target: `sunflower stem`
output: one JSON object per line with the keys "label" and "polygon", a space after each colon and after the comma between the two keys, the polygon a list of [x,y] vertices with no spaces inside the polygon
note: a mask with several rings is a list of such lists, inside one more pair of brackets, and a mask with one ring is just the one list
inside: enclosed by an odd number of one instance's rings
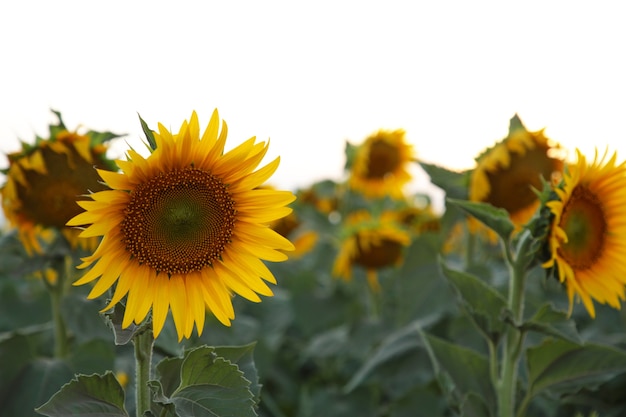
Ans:
{"label": "sunflower stem", "polygon": [[518,370],[520,356],[524,335],[516,326],[523,320],[524,294],[526,271],[531,255],[529,250],[532,239],[531,234],[525,231],[520,240],[515,258],[510,256],[510,249],[507,241],[504,248],[509,267],[510,278],[508,300],[508,307],[512,314],[513,325],[509,326],[504,340],[502,354],[502,364],[499,383],[496,388],[498,396],[498,412],[500,417],[515,417],[515,412]]}
{"label": "sunflower stem", "polygon": [[64,358],[69,352],[69,338],[65,321],[61,310],[63,299],[67,291],[71,273],[68,264],[71,265],[71,258],[67,257],[63,257],[54,259],[52,268],[56,273],[57,277],[56,282],[49,282],[43,271],[43,279],[50,293],[51,309],[51,313],[53,322],[54,340],[54,358]]}
{"label": "sunflower stem", "polygon": [[136,417],[142,417],[146,411],[149,411],[151,403],[148,382],[151,378],[151,364],[154,340],[151,326],[145,326],[143,330],[138,331],[133,338],[136,372],[135,385],[136,383]]}

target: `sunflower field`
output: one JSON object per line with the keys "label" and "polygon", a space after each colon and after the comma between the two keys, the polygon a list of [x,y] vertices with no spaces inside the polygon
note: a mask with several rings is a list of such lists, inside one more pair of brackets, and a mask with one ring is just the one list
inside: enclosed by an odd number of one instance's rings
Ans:
{"label": "sunflower field", "polygon": [[[153,121],[139,120],[146,138],[144,149],[128,149],[123,160],[108,159],[109,144],[121,134],[67,128],[58,112],[47,136],[23,141],[21,148],[8,155],[0,186],[5,223],[0,236],[0,416],[307,417],[571,417],[626,416],[626,318],[620,308],[626,297],[626,163],[608,148],[589,155],[564,148],[539,131],[528,131],[518,116],[512,116],[508,135],[486,150],[477,149],[475,168],[461,172],[448,170],[444,162],[422,162],[402,129],[377,131],[362,140],[346,143],[344,178],[325,179],[296,190],[276,190],[271,181],[281,159],[264,160],[270,142],[228,137],[228,128],[216,110],[205,124],[195,112],[174,132]],[[416,190],[414,175],[422,175],[446,194],[440,210],[425,190]]]}

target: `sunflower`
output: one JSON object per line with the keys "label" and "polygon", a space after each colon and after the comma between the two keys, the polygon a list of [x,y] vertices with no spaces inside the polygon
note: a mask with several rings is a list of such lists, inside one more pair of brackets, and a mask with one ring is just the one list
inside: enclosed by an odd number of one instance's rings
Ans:
{"label": "sunflower", "polygon": [[189,338],[195,325],[199,335],[204,330],[205,306],[227,327],[234,316],[231,294],[236,293],[253,302],[261,301],[258,295],[271,296],[272,292],[264,281],[276,283],[275,277],[262,261],[284,261],[287,257],[282,251],[293,250],[293,244],[268,227],[269,223],[290,214],[291,209],[285,206],[296,198],[291,192],[257,188],[277,170],[279,158],[255,171],[270,146],[253,137],[226,153],[224,149],[228,128],[224,121],[220,132],[220,119],[216,109],[205,131],[201,136],[197,114],[193,112],[189,121],[184,121],[178,133],[172,134],[160,123],[158,133],[153,131],[153,150],[146,159],[133,150],[128,151],[126,161],[116,161],[122,172],[97,171],[112,190],[91,194],[92,201],[79,202],[85,210],[67,224],[75,226],[90,225],[80,234],[84,237],[103,236],[101,243],[93,254],[85,258],[79,268],[93,267],[74,284],[81,285],[97,280],[88,297],[96,299],[116,283],[112,298],[103,311],[108,310],[126,296],[126,305],[122,328],[141,323],[151,309],[154,336],[159,337],[170,308],[179,339]]}
{"label": "sunflower", "polygon": [[402,262],[403,247],[410,245],[410,234],[398,222],[398,214],[392,211],[384,211],[379,218],[373,218],[369,212],[363,210],[352,213],[347,219],[346,224],[345,237],[342,242],[339,253],[333,267],[333,275],[340,277],[347,281],[352,279],[352,267],[358,265],[365,268],[369,286],[375,292],[379,292],[380,288],[377,271],[386,267],[396,265]]}
{"label": "sunflower", "polygon": [[546,268],[552,268],[560,281],[565,284],[570,304],[570,314],[575,295],[581,299],[591,317],[595,317],[593,299],[600,303],[619,309],[621,300],[625,300],[626,266],[626,198],[624,194],[626,187],[626,162],[616,163],[616,152],[609,159],[606,151],[602,158],[598,159],[597,151],[593,163],[588,164],[584,156],[577,149],[577,163],[570,166],[564,174],[562,182],[555,190],[557,198],[546,203],[552,217],[548,235],[549,259],[542,265]]}
{"label": "sunflower", "polygon": [[[540,202],[533,189],[542,190],[542,178],[549,181],[557,181],[563,169],[563,160],[552,156],[560,145],[554,144],[544,135],[543,130],[531,132],[526,129],[516,115],[511,119],[511,126],[509,136],[477,158],[477,164],[470,177],[469,198],[472,201],[489,203],[493,206],[507,210],[513,223],[520,228],[528,222],[539,206]],[[473,231],[480,229],[478,222],[471,220],[469,228]]]}
{"label": "sunflower", "polygon": [[76,215],[83,211],[75,201],[85,199],[84,195],[91,191],[107,190],[94,168],[112,169],[112,162],[105,157],[106,147],[104,142],[118,136],[111,133],[90,131],[83,135],[67,130],[59,112],[54,112],[58,118],[58,124],[50,125],[50,136],[47,140],[38,136],[34,145],[22,142],[22,150],[8,155],[9,166],[6,172],[7,179],[1,191],[3,209],[9,224],[17,228],[18,235],[25,249],[29,254],[42,253],[40,241],[48,241],[54,236],[52,230],[59,230],[67,239],[73,248],[80,247],[91,251],[98,245],[98,238],[79,240],[77,230],[65,226],[66,222]]}
{"label": "sunflower", "polygon": [[351,188],[370,198],[379,198],[387,196],[398,199],[403,198],[403,186],[411,180],[411,176],[407,169],[407,165],[414,158],[412,146],[405,142],[405,130],[399,129],[392,131],[381,130],[367,138],[364,143],[357,147],[348,182]]}

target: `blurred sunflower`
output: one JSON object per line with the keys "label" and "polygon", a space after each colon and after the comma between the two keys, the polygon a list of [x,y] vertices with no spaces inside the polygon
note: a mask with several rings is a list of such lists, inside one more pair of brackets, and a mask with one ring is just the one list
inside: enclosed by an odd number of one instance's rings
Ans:
{"label": "blurred sunflower", "polygon": [[29,254],[42,252],[40,241],[46,241],[52,238],[54,229],[59,230],[67,239],[73,248],[80,247],[91,251],[97,246],[99,239],[95,237],[87,240],[78,239],[78,230],[64,226],[66,222],[84,210],[75,201],[86,199],[85,194],[91,191],[100,191],[108,188],[101,181],[94,167],[101,169],[115,169],[112,162],[105,157],[106,149],[105,142],[119,136],[108,132],[100,132],[90,131],[83,135],[66,130],[60,112],[54,112],[58,118],[58,124],[50,125],[50,137],[46,139],[37,136],[33,145],[22,142],[22,151],[8,154],[9,166],[6,172],[6,182],[1,191],[3,209],[9,224],[17,229],[20,240]]}
{"label": "blurred sunflower", "polygon": [[297,215],[293,211],[290,214],[270,224],[270,227],[282,236],[292,241],[295,249],[291,253],[290,255],[292,259],[299,258],[308,253],[313,249],[319,238],[318,233],[312,230],[302,230],[302,223]]}
{"label": "blurred sunflower", "polygon": [[258,295],[271,296],[272,292],[265,282],[276,283],[275,277],[262,261],[283,261],[288,258],[282,251],[293,250],[293,244],[266,225],[292,212],[286,205],[296,198],[291,192],[257,188],[277,170],[279,157],[256,171],[269,146],[253,137],[226,153],[224,149],[228,127],[224,122],[220,131],[220,120],[216,109],[205,131],[201,136],[197,114],[193,112],[189,121],[184,121],[178,133],[174,135],[159,123],[159,132],[147,132],[153,150],[146,159],[133,150],[128,151],[128,161],[116,161],[122,172],[97,171],[112,190],[91,194],[92,201],[79,202],[85,210],[67,224],[75,226],[90,225],[80,234],[84,237],[104,236],[98,248],[79,268],[94,265],[75,285],[81,285],[97,280],[88,297],[97,298],[116,283],[114,294],[105,311],[127,296],[122,328],[141,323],[152,308],[153,334],[158,338],[170,309],[179,338],[189,338],[195,325],[199,335],[203,331],[206,307],[226,326],[234,317],[231,293],[236,293],[253,302],[261,301]]}
{"label": "blurred sunflower", "polygon": [[[543,130],[535,132],[529,132],[523,125],[517,115],[511,119],[509,135],[502,141],[486,151],[477,158],[477,164],[470,177],[469,198],[472,201],[489,203],[493,206],[506,209],[513,223],[519,228],[526,224],[534,214],[540,203],[538,198],[533,189],[542,190],[542,178],[548,181],[557,181],[560,177],[563,167],[563,160],[553,156],[559,145],[552,145],[550,140],[543,134]],[[482,229],[477,220],[470,219],[470,230],[475,231]]]}
{"label": "blurred sunflower", "polygon": [[400,129],[392,131],[381,130],[367,138],[364,143],[355,149],[354,159],[351,163],[350,174],[348,182],[350,187],[368,197],[377,198],[388,196],[398,199],[403,198],[403,186],[411,180],[411,176],[407,169],[408,163],[414,158],[412,146],[405,142],[405,130]]}
{"label": "blurred sunflower", "polygon": [[592,163],[588,164],[586,158],[577,150],[577,163],[568,167],[559,186],[555,188],[556,199],[546,203],[552,218],[548,233],[549,259],[542,265],[546,268],[554,268],[554,272],[560,281],[565,285],[570,303],[570,314],[575,295],[581,299],[591,317],[595,317],[593,299],[600,303],[619,309],[621,300],[625,300],[626,268],[624,261],[626,257],[626,163],[616,164],[616,152],[609,159],[606,153],[599,160],[597,153]]}
{"label": "blurred sunflower", "polygon": [[363,210],[352,213],[346,220],[345,235],[333,267],[333,275],[340,277],[347,281],[352,280],[352,269],[356,265],[366,268],[366,275],[370,288],[375,292],[380,292],[380,285],[378,281],[378,270],[390,266],[397,265],[402,262],[403,248],[410,244],[410,235],[398,222],[398,213],[391,211],[384,211],[379,218],[373,218],[369,212]]}

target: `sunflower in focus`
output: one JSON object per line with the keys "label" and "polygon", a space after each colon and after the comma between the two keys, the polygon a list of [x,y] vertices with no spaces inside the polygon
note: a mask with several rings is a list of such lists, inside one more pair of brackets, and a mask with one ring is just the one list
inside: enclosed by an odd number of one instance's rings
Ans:
{"label": "sunflower in focus", "polygon": [[194,326],[201,335],[207,307],[221,323],[228,326],[235,315],[231,299],[233,292],[253,302],[261,301],[258,295],[271,296],[272,292],[266,282],[276,283],[275,278],[262,260],[276,262],[288,259],[283,251],[294,250],[293,245],[267,225],[292,211],[286,206],[296,198],[291,192],[258,188],[278,169],[279,157],[257,170],[270,144],[256,142],[255,136],[224,154],[227,131],[226,122],[220,128],[219,113],[215,110],[205,131],[201,135],[197,114],[193,112],[189,121],[184,121],[178,133],[171,133],[160,123],[157,132],[147,132],[152,150],[147,158],[132,150],[128,151],[126,161],[116,161],[122,172],[97,171],[112,190],[93,193],[90,201],[79,202],[85,210],[67,224],[75,226],[86,225],[81,237],[102,236],[101,244],[92,255],[85,258],[79,268],[92,267],[75,285],[97,281],[87,297],[96,298],[115,285],[115,289],[107,311],[126,296],[126,306],[122,326],[126,328],[132,323],[140,324],[152,309],[153,335],[158,338],[170,309],[179,339],[191,337]]}
{"label": "sunflower in focus", "polygon": [[[512,117],[509,135],[502,141],[486,151],[477,158],[477,164],[470,177],[469,194],[469,200],[477,202],[485,202],[499,208],[504,208],[509,214],[512,222],[519,228],[526,224],[534,214],[540,204],[539,200],[533,189],[542,190],[542,178],[548,181],[555,182],[560,178],[563,167],[563,160],[553,155],[560,148],[558,144],[553,145],[549,139],[543,134],[543,130],[531,132],[526,129],[517,116]],[[475,232],[482,227],[477,220],[471,219],[469,229]]]}
{"label": "sunflower in focus", "polygon": [[397,265],[402,262],[403,248],[410,244],[410,234],[398,223],[398,214],[392,211],[384,211],[379,218],[373,218],[369,212],[363,210],[352,213],[347,219],[346,224],[345,237],[342,242],[339,253],[333,266],[333,275],[340,277],[347,281],[352,279],[353,267],[357,265],[366,269],[366,274],[369,286],[375,292],[380,292],[380,285],[378,281],[378,270],[390,266]]}
{"label": "sunflower in focus", "polygon": [[619,309],[621,300],[625,299],[624,286],[626,282],[626,211],[626,162],[616,163],[616,152],[609,158],[606,153],[599,160],[597,153],[592,163],[588,164],[586,159],[577,149],[577,163],[568,167],[559,186],[555,187],[556,199],[545,203],[551,214],[551,222],[548,233],[549,259],[542,264],[546,268],[551,268],[560,281],[565,285],[569,299],[571,312],[574,296],[581,299],[591,317],[595,317],[593,299],[600,303]]}
{"label": "sunflower in focus", "polygon": [[379,198],[387,196],[397,199],[403,198],[403,187],[411,180],[411,176],[407,169],[407,165],[414,158],[412,146],[405,142],[405,130],[400,129],[392,131],[381,130],[367,138],[364,143],[357,147],[352,164],[348,183],[351,188],[370,198]]}
{"label": "sunflower in focus", "polygon": [[86,199],[85,194],[91,191],[95,192],[107,189],[100,179],[94,167],[104,170],[114,169],[112,161],[108,160],[105,155],[107,149],[104,142],[119,136],[108,132],[100,132],[90,131],[83,135],[76,132],[68,131],[63,122],[59,112],[54,112],[58,118],[58,124],[50,125],[50,135],[48,139],[37,136],[34,144],[22,143],[22,151],[8,154],[9,166],[5,172],[7,180],[1,191],[3,209],[9,224],[17,229],[19,238],[28,254],[42,253],[41,241],[48,241],[55,235],[51,232],[56,229],[62,233],[74,249],[78,247],[92,251],[98,244],[98,238],[83,240],[78,238],[79,231],[65,226],[66,222],[84,210],[75,201]]}

